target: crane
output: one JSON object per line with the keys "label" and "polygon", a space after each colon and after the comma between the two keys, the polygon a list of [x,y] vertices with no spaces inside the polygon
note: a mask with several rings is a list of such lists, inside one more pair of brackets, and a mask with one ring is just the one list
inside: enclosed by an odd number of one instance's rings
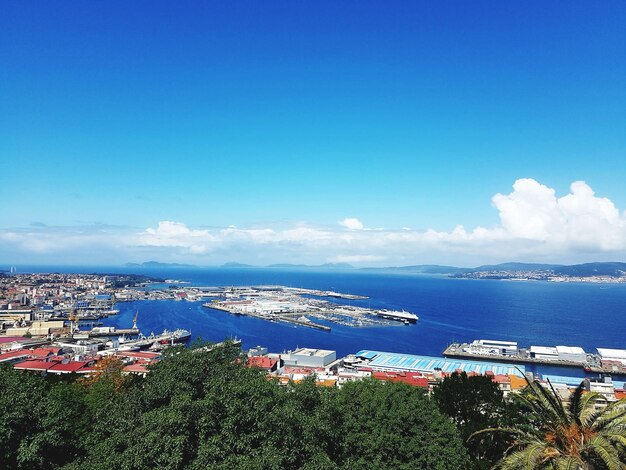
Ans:
{"label": "crane", "polygon": [[133,320],[133,324],[132,328],[133,330],[137,330],[138,329],[137,324],[138,314],[138,310],[137,310]]}

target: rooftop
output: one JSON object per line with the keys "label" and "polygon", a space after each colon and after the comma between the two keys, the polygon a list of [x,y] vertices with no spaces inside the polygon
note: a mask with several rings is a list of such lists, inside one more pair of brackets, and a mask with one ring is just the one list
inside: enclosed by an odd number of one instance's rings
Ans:
{"label": "rooftop", "polygon": [[436,368],[444,372],[451,373],[460,370],[467,373],[472,372],[483,374],[490,371],[497,375],[504,374],[522,376],[525,372],[525,367],[522,365],[517,365],[497,363],[493,363],[481,361],[472,361],[461,359],[453,359],[427,356],[403,354],[377,351],[363,350],[355,354],[360,357],[372,360],[368,365],[373,368],[384,368],[402,370],[425,371],[433,372]]}
{"label": "rooftop", "polygon": [[335,353],[335,351],[329,350],[316,349],[308,348],[300,348],[293,352],[292,354],[303,355],[308,356],[323,357],[327,356],[327,355]]}

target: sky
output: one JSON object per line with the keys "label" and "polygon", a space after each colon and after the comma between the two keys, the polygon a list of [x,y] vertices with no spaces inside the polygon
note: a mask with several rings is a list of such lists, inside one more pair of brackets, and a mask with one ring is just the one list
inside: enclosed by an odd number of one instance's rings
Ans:
{"label": "sky", "polygon": [[336,1],[216,2],[161,1],[107,2],[0,1],[0,264],[111,264],[152,260],[210,265],[232,261],[255,264],[348,262],[357,265],[455,264],[465,266],[503,261],[570,262],[626,260],[626,6],[622,1],[585,2],[464,2]]}

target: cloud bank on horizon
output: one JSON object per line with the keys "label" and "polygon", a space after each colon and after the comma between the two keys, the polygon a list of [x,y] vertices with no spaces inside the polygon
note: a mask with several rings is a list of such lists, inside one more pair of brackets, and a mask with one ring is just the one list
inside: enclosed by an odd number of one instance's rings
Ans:
{"label": "cloud bank on horizon", "polygon": [[77,227],[50,227],[34,224],[28,228],[0,230],[0,259],[10,263],[37,264],[95,264],[100,263],[111,264],[152,259],[210,265],[231,261],[259,264],[280,262],[301,263],[345,262],[360,265],[390,265],[436,263],[467,265],[515,260],[525,261],[574,262],[623,258],[626,253],[626,213],[620,213],[611,200],[597,196],[589,185],[582,181],[572,183],[568,194],[558,198],[555,190],[529,178],[515,180],[512,192],[493,196],[492,203],[499,215],[499,224],[488,228],[478,226],[470,230],[460,225],[449,231],[369,228],[357,217],[347,217],[331,228],[299,223],[286,228],[270,227],[239,228],[234,226],[213,228],[192,228],[180,221],[159,221],[155,227],[139,229],[101,225]]}

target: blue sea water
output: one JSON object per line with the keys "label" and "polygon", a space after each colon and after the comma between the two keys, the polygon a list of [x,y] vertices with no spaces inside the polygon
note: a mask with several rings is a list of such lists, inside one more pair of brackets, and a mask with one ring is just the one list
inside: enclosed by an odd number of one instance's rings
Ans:
{"label": "blue sea water", "polygon": [[[189,268],[140,269],[123,268],[114,271],[130,272],[186,281],[199,286],[276,284],[338,291],[369,296],[368,300],[351,302],[356,305],[406,310],[417,314],[421,318],[416,324],[371,328],[355,328],[333,324],[330,332],[237,316],[203,307],[201,302],[173,301],[143,301],[117,304],[122,313],[107,320],[107,324],[123,327],[130,327],[135,311],[139,311],[139,328],[146,333],[181,327],[190,329],[194,336],[215,342],[234,336],[242,340],[244,349],[260,344],[278,352],[303,346],[336,350],[339,356],[365,349],[439,356],[449,343],[459,341],[465,342],[481,338],[519,341],[521,346],[538,345],[557,345],[580,346],[592,353],[597,347],[626,348],[626,285],[578,283],[518,282],[491,280],[466,280],[443,277],[351,271],[325,271],[242,268],[193,269]],[[582,375],[578,369],[541,367],[543,374]],[[111,272],[113,268],[80,268],[81,272]],[[76,273],[78,268],[63,268]]]}

